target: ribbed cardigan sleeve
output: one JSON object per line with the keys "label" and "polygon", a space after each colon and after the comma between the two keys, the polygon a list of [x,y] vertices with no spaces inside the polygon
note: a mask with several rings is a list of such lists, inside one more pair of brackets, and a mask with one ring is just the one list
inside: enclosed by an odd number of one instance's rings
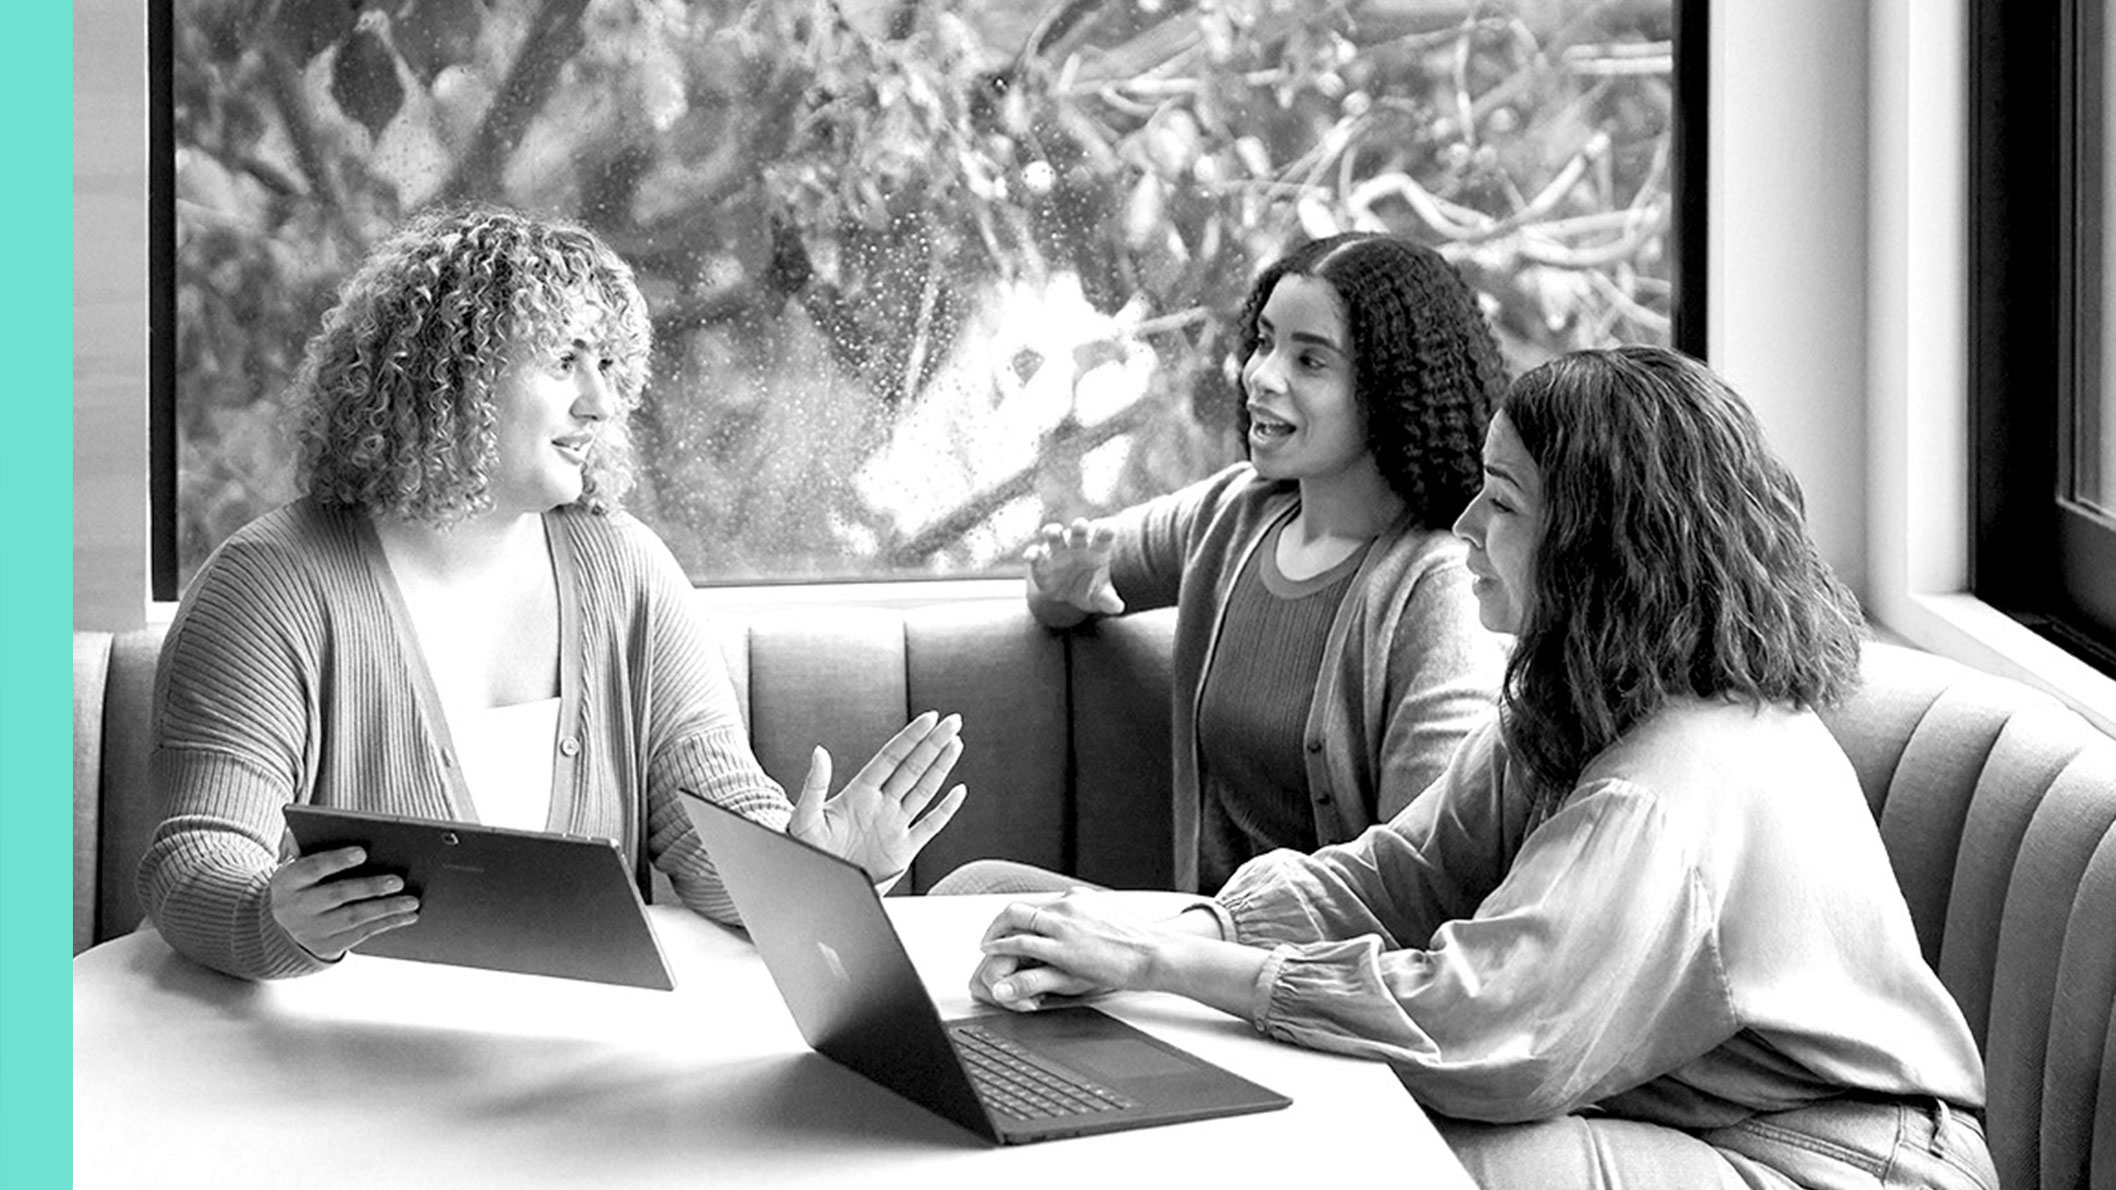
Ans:
{"label": "ribbed cardigan sleeve", "polygon": [[1111,564],[1112,584],[1129,612],[1176,605],[1188,571],[1194,566],[1203,530],[1236,485],[1253,480],[1254,472],[1247,463],[1237,463],[1182,489],[1129,508],[1109,519],[1115,534]]}
{"label": "ribbed cardigan sleeve", "polygon": [[272,918],[267,883],[281,856],[281,806],[301,795],[312,769],[311,713],[320,665],[319,595],[351,576],[297,564],[298,540],[255,534],[230,539],[196,575],[165,638],[157,670],[147,794],[164,807],[166,817],[151,837],[136,877],[145,913],[173,948],[221,971],[253,979],[297,975],[329,965],[303,950]]}
{"label": "ribbed cardigan sleeve", "polygon": [[681,800],[684,787],[749,818],[783,830],[791,815],[791,804],[782,788],[761,770],[730,678],[683,569],[659,538],[631,517],[614,518],[606,547],[630,555],[622,560],[589,555],[590,565],[618,567],[639,576],[636,662],[643,659],[637,704],[642,710],[647,842],[650,860],[667,874],[683,903],[711,919],[732,924],[740,922],[734,906]]}

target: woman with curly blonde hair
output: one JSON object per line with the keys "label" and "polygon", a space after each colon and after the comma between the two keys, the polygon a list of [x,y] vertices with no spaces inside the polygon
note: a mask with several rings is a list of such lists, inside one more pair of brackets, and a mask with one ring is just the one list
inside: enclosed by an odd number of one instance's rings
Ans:
{"label": "woman with curly blonde hair", "polygon": [[692,909],[733,921],[733,907],[678,799],[685,788],[856,861],[880,881],[893,880],[962,803],[963,787],[939,792],[961,751],[958,716],[919,715],[834,796],[821,748],[795,802],[757,766],[719,652],[698,618],[688,580],[660,539],[617,507],[630,479],[625,424],[647,381],[651,323],[629,267],[587,229],[487,206],[419,215],[368,255],[309,344],[292,391],[307,495],[250,523],[214,552],[185,593],[159,658],[150,780],[168,815],[152,839],[137,876],[146,912],[174,947],[213,968],[251,978],[314,972],[377,933],[416,921],[418,905],[394,876],[342,876],[362,860],[353,847],[299,855],[284,841],[280,808],[291,801],[615,839],[637,865],[657,865]]}
{"label": "woman with curly blonde hair", "polygon": [[[1350,838],[1393,815],[1440,774],[1455,748],[1491,711],[1504,658],[1503,643],[1478,627],[1463,550],[1447,528],[1478,489],[1478,447],[1506,374],[1476,295],[1441,255],[1410,240],[1372,233],[1349,233],[1300,245],[1266,267],[1253,285],[1238,322],[1239,424],[1249,458],[1185,489],[1097,522],[1046,526],[1029,551],[1027,601],[1041,623],[1065,629],[1089,616],[1175,605],[1172,689],[1176,885],[1213,891],[1246,859],[1280,847],[1304,851]],[[1003,861],[980,861],[942,879],[935,892],[1020,891],[1068,886],[1068,879]]]}
{"label": "woman with curly blonde hair", "polygon": [[1518,637],[1499,716],[1466,741],[1439,782],[1392,820],[1341,846],[1266,855],[1244,866],[1217,896],[1158,924],[1121,920],[1083,896],[1009,906],[990,927],[972,993],[1015,1010],[1100,988],[1171,990],[1227,1010],[1284,1041],[1388,1061],[1482,1187],[1893,1187],[1986,1190],[1997,1184],[1978,1117],[1985,1095],[1981,1057],[1961,1011],[1924,958],[1857,775],[1816,712],[1856,682],[1862,617],[1806,535],[1800,491],[1745,403],[1703,365],[1664,348],[1632,347],[1564,355],[1518,379],[1493,417],[1483,452],[1483,488],[1458,521],[1485,626]]}

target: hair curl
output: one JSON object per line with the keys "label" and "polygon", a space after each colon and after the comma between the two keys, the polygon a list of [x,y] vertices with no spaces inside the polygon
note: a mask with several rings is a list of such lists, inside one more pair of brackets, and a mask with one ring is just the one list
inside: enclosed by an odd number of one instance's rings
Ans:
{"label": "hair curl", "polygon": [[1591,757],[1678,695],[1819,706],[1834,702],[1856,685],[1864,620],[1855,599],[1825,563],[1805,529],[1803,499],[1797,480],[1772,451],[1749,405],[1703,364],[1666,348],[1631,346],[1561,355],[1517,379],[1499,407],[1540,472],[1544,513],[1529,599],[1505,680],[1506,741],[1548,793],[1568,789]]}
{"label": "hair curl", "polygon": [[587,460],[578,508],[611,512],[632,482],[632,457],[625,423],[647,382],[652,334],[646,306],[629,267],[592,232],[572,224],[478,204],[420,213],[375,247],[348,280],[308,346],[288,397],[306,491],[324,505],[445,525],[489,508],[496,453],[495,385],[520,348],[558,335],[583,292],[600,305],[617,411],[603,427]]}
{"label": "hair curl", "polygon": [[[1309,242],[1280,257],[1258,276],[1239,317],[1238,360],[1245,360],[1258,348],[1260,314],[1281,278],[1302,275],[1328,284],[1336,295],[1347,327],[1355,398],[1365,414],[1367,444],[1383,477],[1424,529],[1447,529],[1481,487],[1481,447],[1491,412],[1507,383],[1505,364],[1474,292],[1446,260],[1428,247],[1394,236],[1355,232]],[[1246,443],[1250,420],[1245,401],[1238,405],[1237,426]]]}

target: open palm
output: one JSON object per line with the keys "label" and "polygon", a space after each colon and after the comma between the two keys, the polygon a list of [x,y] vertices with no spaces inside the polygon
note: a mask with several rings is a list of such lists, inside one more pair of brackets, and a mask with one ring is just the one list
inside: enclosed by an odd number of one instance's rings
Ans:
{"label": "open palm", "polygon": [[960,716],[926,712],[913,719],[884,745],[835,795],[826,797],[833,772],[828,751],[817,746],[788,826],[788,833],[860,865],[877,883],[898,877],[924,845],[947,825],[967,795],[960,783],[936,801],[936,796],[963,751]]}

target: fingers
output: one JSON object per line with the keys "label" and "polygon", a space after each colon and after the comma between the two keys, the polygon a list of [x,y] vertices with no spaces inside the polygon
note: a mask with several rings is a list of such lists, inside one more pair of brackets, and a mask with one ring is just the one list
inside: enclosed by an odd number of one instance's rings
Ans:
{"label": "fingers", "polygon": [[1103,551],[1113,547],[1115,536],[1114,528],[1106,523],[1077,518],[1068,524],[1048,523],[1043,526],[1027,548],[1047,556],[1066,551]]}
{"label": "fingers", "polygon": [[1104,991],[1103,987],[1057,966],[1015,961],[1004,956],[992,956],[980,964],[973,976],[970,989],[974,998],[1015,1011],[1028,1012],[1043,1008],[1050,997],[1080,997]]}
{"label": "fingers", "polygon": [[326,946],[341,954],[382,933],[415,923],[418,918],[418,903],[415,898],[403,897],[385,901],[370,901],[357,903],[339,911],[347,916],[346,923],[328,935]]}
{"label": "fingers", "polygon": [[915,756],[883,785],[883,791],[897,797],[906,819],[915,819],[933,799],[963,753],[964,743],[958,734],[944,742],[938,753],[899,796],[893,793],[892,787],[901,783],[909,776],[910,768],[919,759]]}
{"label": "fingers", "polygon": [[405,892],[402,878],[394,874],[343,875],[367,860],[363,848],[347,847],[295,858],[273,873],[269,883],[270,907],[274,919],[297,943],[320,958],[334,959],[375,935],[417,921],[420,899]]}
{"label": "fingers", "polygon": [[[937,712],[927,711],[916,716],[887,741],[850,781],[847,786],[865,783],[879,789],[937,728],[940,722]],[[951,737],[960,726],[960,719],[952,716],[956,721],[947,731]]]}
{"label": "fingers", "polygon": [[981,944],[988,944],[1005,936],[1026,931],[1033,932],[1039,915],[1047,910],[1047,902],[1015,901],[1005,906],[987,927],[981,939]]}
{"label": "fingers", "polygon": [[961,807],[967,796],[966,786],[958,784],[922,818],[915,823],[908,831],[914,854],[943,829]]}
{"label": "fingers", "polygon": [[813,838],[821,824],[824,803],[832,773],[832,761],[826,749],[818,745],[813,748],[810,763],[788,825],[788,833],[799,838]]}
{"label": "fingers", "polygon": [[283,866],[275,876],[280,897],[302,901],[318,913],[354,902],[392,895],[402,890],[404,882],[396,875],[381,873],[355,877],[341,876],[367,861],[364,848],[350,846],[298,857]]}
{"label": "fingers", "polygon": [[[891,768],[872,775],[883,792],[893,799],[906,800],[920,782],[930,776],[932,781],[918,804],[923,805],[946,778],[961,752],[959,734],[962,724],[960,715],[950,714],[940,719],[897,760]],[[900,741],[911,728],[907,725],[869,765],[869,770]],[[928,712],[913,721],[913,725],[928,718],[933,712]],[[907,804],[906,813],[915,814],[916,810]],[[869,777],[870,773],[864,769],[861,777]]]}
{"label": "fingers", "polygon": [[281,877],[290,890],[311,887],[365,862],[367,857],[363,847],[349,846],[299,856],[280,868]]}

